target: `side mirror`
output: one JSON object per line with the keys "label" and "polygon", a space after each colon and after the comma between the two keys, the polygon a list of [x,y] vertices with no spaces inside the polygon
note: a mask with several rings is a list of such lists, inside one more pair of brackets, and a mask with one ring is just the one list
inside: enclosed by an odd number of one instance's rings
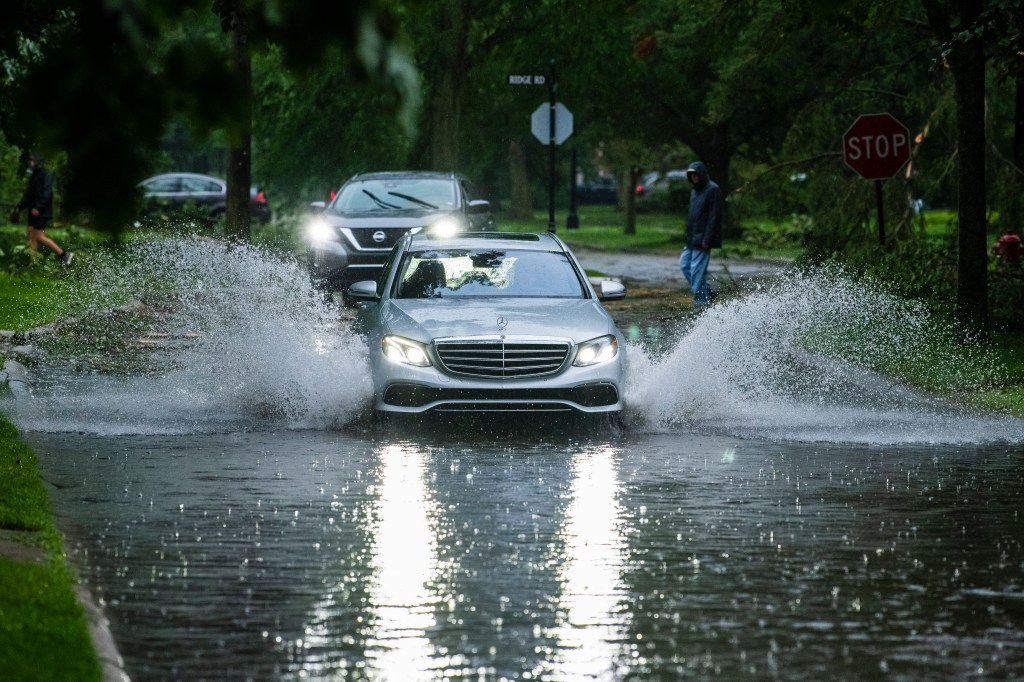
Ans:
{"label": "side mirror", "polygon": [[308,213],[314,214],[318,214],[323,213],[326,207],[326,202],[322,201],[314,201],[309,204],[307,208]]}
{"label": "side mirror", "polygon": [[490,201],[479,199],[477,200],[472,200],[468,203],[467,210],[468,213],[475,214],[487,213],[491,211],[491,206]]}
{"label": "side mirror", "polygon": [[366,302],[379,300],[376,290],[376,282],[372,280],[365,280],[356,282],[350,286],[347,292],[350,299],[357,302],[361,301]]}
{"label": "side mirror", "polygon": [[614,279],[596,278],[591,278],[591,283],[595,290],[600,301],[610,301],[621,300],[626,297],[626,288],[622,282]]}

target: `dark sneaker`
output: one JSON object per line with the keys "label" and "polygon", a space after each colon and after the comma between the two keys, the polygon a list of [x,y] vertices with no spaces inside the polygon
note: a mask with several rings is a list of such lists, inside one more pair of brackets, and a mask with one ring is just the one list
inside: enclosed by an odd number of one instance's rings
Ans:
{"label": "dark sneaker", "polygon": [[61,264],[65,267],[70,266],[74,256],[73,252],[68,251],[64,251],[59,257]]}

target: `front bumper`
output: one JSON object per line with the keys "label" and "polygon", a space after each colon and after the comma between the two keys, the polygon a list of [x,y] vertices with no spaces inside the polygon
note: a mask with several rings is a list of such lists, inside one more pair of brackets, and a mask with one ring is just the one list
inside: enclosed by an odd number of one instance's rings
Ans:
{"label": "front bumper", "polygon": [[413,367],[392,362],[379,355],[372,360],[375,389],[375,409],[384,412],[404,413],[451,412],[549,412],[614,413],[622,410],[622,357],[595,367],[567,367],[557,375],[526,379],[490,380],[449,375],[433,367]]}
{"label": "front bumper", "polygon": [[610,383],[596,383],[564,388],[514,388],[510,387],[483,389],[461,388],[443,388],[412,384],[394,383],[386,389],[377,408],[384,411],[405,412],[580,412],[592,413],[621,411],[622,407],[618,387]]}

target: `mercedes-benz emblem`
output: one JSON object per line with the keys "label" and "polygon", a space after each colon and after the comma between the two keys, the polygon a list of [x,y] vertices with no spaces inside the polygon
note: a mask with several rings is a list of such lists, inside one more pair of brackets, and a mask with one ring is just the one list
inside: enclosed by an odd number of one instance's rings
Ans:
{"label": "mercedes-benz emblem", "polygon": [[386,241],[387,236],[385,232],[381,230],[377,230],[372,234],[372,238],[375,243],[382,243]]}
{"label": "mercedes-benz emblem", "polygon": [[497,325],[497,329],[500,331],[504,331],[510,321],[504,316],[499,316],[496,321]]}

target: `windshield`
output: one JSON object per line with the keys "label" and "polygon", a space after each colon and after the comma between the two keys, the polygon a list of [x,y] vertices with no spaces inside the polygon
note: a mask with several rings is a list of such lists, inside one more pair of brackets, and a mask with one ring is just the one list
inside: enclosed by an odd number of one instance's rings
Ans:
{"label": "windshield", "polygon": [[390,178],[388,179],[369,179],[346,183],[331,205],[331,209],[342,212],[385,211],[418,208],[449,210],[457,208],[457,200],[454,181],[442,178]]}
{"label": "windshield", "polygon": [[457,297],[483,297],[487,296],[581,298],[585,297],[585,289],[575,269],[565,254],[553,252],[506,250],[461,250],[439,250],[407,254],[400,269],[396,285],[398,298]]}

